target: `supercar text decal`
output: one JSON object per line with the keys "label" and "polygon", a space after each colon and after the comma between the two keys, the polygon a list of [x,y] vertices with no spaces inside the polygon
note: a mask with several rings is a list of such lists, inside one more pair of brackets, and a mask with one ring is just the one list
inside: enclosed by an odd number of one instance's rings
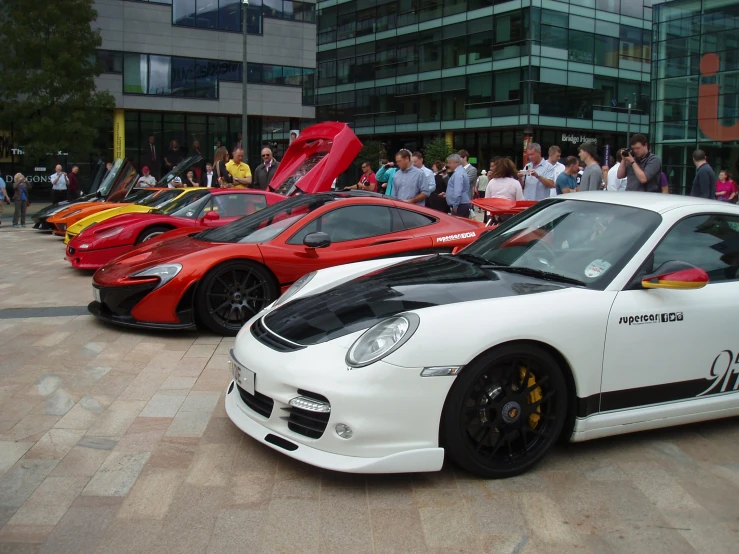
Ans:
{"label": "supercar text decal", "polygon": [[437,238],[436,241],[439,242],[445,242],[462,239],[471,238],[476,236],[476,232],[468,232],[464,233],[456,234]]}
{"label": "supercar text decal", "polygon": [[619,324],[638,325],[675,322],[683,321],[683,312],[672,312],[670,313],[642,314],[631,316],[621,316],[619,320]]}

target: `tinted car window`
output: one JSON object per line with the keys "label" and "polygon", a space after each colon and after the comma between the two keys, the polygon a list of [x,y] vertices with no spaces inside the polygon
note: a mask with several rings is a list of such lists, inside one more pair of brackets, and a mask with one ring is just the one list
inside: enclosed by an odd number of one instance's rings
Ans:
{"label": "tinted car window", "polygon": [[335,197],[331,195],[312,194],[310,195],[302,195],[290,198],[241,218],[226,225],[208,230],[195,236],[199,240],[214,242],[261,242],[272,239],[285,229],[308,214],[330,202],[334,201]]}
{"label": "tinted car window", "polygon": [[729,280],[736,280],[739,267],[739,217],[715,214],[688,217],[674,225],[654,251],[652,269],[656,272],[663,263],[670,261],[683,261],[704,269],[709,275],[710,282],[717,282]]}
{"label": "tinted car window", "polygon": [[323,214],[315,219],[304,227],[295,235],[289,239],[288,244],[302,244],[304,237],[313,232],[326,232],[331,239],[332,243],[342,242],[393,233],[391,212],[387,207],[381,206],[355,205],[338,208]]}
{"label": "tinted car window", "polygon": [[435,223],[437,220],[432,217],[416,212],[410,210],[398,209],[399,213],[404,225],[407,230],[418,228]]}

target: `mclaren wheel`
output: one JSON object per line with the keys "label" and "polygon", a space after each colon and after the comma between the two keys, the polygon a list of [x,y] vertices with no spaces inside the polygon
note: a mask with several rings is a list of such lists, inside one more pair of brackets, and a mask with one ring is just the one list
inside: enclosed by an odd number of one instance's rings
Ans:
{"label": "mclaren wheel", "polygon": [[451,460],[471,473],[487,478],[505,478],[525,472],[540,461],[559,437],[567,416],[567,388],[564,376],[556,361],[543,349],[533,346],[520,346],[512,345],[498,348],[481,357],[463,370],[452,387],[444,407],[440,431],[440,438],[447,454]]}
{"label": "mclaren wheel", "polygon": [[222,264],[210,271],[199,285],[196,294],[196,310],[199,320],[215,333],[230,336],[235,335],[247,321],[275,300],[278,295],[278,288],[271,273],[261,265],[248,261],[235,261]]}
{"label": "mclaren wheel", "polygon": [[141,232],[136,241],[136,245],[140,244],[160,235],[172,230],[172,228],[164,226],[154,226],[148,228]]}

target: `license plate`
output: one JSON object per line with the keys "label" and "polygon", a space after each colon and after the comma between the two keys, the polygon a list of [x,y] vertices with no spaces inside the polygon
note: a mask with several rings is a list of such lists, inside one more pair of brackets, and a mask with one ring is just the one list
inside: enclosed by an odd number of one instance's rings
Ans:
{"label": "license plate", "polygon": [[100,302],[101,302],[101,294],[100,290],[94,287],[93,288],[93,296],[95,301]]}
{"label": "license plate", "polygon": [[232,375],[237,385],[253,396],[255,393],[255,373],[239,364],[234,360],[232,352],[228,362],[231,364]]}

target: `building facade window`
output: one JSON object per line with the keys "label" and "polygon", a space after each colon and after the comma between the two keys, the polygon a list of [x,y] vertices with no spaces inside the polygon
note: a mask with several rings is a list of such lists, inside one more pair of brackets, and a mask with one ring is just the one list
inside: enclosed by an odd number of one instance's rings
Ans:
{"label": "building facade window", "polygon": [[[207,99],[218,99],[219,82],[242,82],[242,63],[232,61],[220,61],[130,53],[122,53],[123,93],[128,94],[139,94]],[[309,105],[313,103],[315,69],[306,68],[249,63],[247,70],[247,82],[255,84],[302,87],[304,104]],[[110,51],[103,51],[103,59],[115,58]],[[115,70],[106,72],[119,73]]]}
{"label": "building facade window", "polygon": [[[172,21],[173,25],[234,32],[241,32],[243,17],[243,0],[171,0],[172,8]],[[248,5],[247,32],[251,34],[262,34],[263,17],[311,23],[315,23],[315,4],[293,0],[250,0]]]}

